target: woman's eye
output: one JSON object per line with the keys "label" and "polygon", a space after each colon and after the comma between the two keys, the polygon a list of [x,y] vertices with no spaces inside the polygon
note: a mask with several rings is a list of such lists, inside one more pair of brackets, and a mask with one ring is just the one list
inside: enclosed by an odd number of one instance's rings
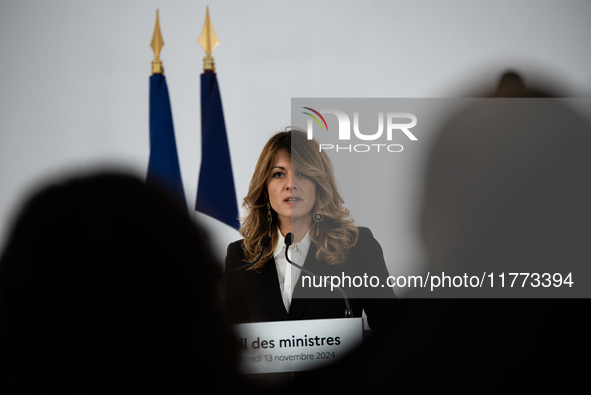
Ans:
{"label": "woman's eye", "polygon": [[276,172],[272,174],[273,179],[274,178],[278,178],[283,176],[283,173],[281,172]]}

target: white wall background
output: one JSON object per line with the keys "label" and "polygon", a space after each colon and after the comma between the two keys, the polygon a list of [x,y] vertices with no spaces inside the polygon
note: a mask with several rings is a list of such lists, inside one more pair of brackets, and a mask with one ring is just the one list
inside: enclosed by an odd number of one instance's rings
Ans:
{"label": "white wall background", "polygon": [[[591,92],[591,2],[580,0],[507,0],[485,1],[460,0],[336,1],[298,1],[106,0],[102,1],[72,0],[0,0],[0,243],[4,243],[12,217],[33,188],[60,175],[104,165],[122,166],[143,177],[147,169],[149,150],[148,111],[148,83],[153,55],[150,45],[157,7],[165,44],[161,54],[170,92],[181,169],[189,206],[194,206],[201,157],[199,83],[204,52],[197,43],[209,3],[211,19],[221,43],[213,52],[219,79],[239,201],[245,195],[259,151],[270,136],[290,124],[290,98],[295,97],[460,97],[481,88],[492,88],[503,70],[510,68],[520,71],[528,82],[547,81],[569,97],[588,97]],[[421,174],[420,167],[409,166],[407,180],[412,180],[394,202],[407,217],[393,225],[402,238],[390,242],[409,266],[422,260],[415,224]],[[238,232],[205,216],[197,215],[215,239],[215,250],[223,260],[226,244],[239,238]]]}

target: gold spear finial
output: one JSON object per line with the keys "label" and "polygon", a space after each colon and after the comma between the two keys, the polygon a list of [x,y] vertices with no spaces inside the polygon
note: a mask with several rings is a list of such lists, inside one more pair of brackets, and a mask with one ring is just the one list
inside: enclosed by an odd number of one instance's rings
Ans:
{"label": "gold spear finial", "polygon": [[198,43],[202,46],[206,53],[206,57],[204,59],[204,71],[210,70],[215,72],[215,67],[213,59],[211,56],[212,51],[220,42],[214,30],[210,20],[208,6],[206,8],[206,17],[205,21],[201,35],[198,40]]}
{"label": "gold spear finial", "polygon": [[152,74],[164,74],[162,62],[159,57],[162,46],[163,48],[164,42],[161,33],[160,29],[159,18],[159,10],[157,9],[156,17],[156,21],[153,35],[152,40],[150,45],[154,52],[155,59],[152,62]]}

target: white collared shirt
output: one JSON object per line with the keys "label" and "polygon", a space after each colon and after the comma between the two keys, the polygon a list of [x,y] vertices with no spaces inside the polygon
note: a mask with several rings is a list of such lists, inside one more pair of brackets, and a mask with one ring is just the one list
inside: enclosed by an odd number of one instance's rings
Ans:
{"label": "white collared shirt", "polygon": [[[301,270],[290,264],[285,257],[285,248],[284,237],[278,228],[279,240],[274,252],[274,256],[278,277],[283,302],[287,312],[289,312],[294,289],[301,272]],[[311,241],[308,230],[305,236],[301,241],[290,246],[289,257],[291,261],[303,267],[310,245]]]}

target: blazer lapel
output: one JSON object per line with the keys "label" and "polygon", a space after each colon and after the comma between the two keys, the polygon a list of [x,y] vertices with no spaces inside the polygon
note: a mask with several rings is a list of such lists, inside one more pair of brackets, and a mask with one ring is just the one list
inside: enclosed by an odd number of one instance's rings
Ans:
{"label": "blazer lapel", "polygon": [[285,308],[282,298],[280,289],[275,261],[272,257],[265,265],[262,271],[258,273],[253,271],[250,272],[251,279],[254,286],[265,306],[273,317],[277,320],[289,320],[290,317]]}
{"label": "blazer lapel", "polygon": [[[292,319],[300,319],[308,302],[312,299],[318,288],[312,287],[308,287],[304,290],[302,287],[302,276],[312,276],[302,270],[297,282],[292,299],[289,315]],[[317,247],[313,242],[311,244],[303,267],[319,277],[322,277],[328,274],[329,265],[320,262],[316,259]]]}

